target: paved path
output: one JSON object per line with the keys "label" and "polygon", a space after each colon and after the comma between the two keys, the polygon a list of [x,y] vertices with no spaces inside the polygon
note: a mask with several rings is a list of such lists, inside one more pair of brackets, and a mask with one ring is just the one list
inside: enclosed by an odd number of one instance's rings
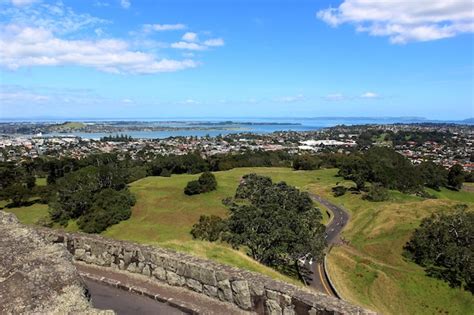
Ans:
{"label": "paved path", "polygon": [[[328,246],[335,243],[339,240],[339,235],[342,230],[347,223],[349,219],[349,214],[342,208],[315,194],[310,193],[310,197],[314,200],[323,205],[331,211],[333,215],[330,224],[326,228],[326,239]],[[321,264],[313,264],[310,268],[313,274],[312,279],[310,283],[311,286],[319,291],[332,296],[337,296],[331,287],[324,271],[324,266],[321,262]]]}
{"label": "paved path", "polygon": [[[79,272],[85,280],[95,279],[96,280],[103,279],[119,287],[107,286],[114,290],[102,296],[92,293],[93,302],[108,303],[113,306],[116,305],[121,309],[127,307],[122,314],[149,314],[145,311],[156,309],[150,313],[157,314],[169,314],[161,311],[172,309],[179,312],[170,314],[182,314],[181,309],[186,313],[211,314],[242,315],[247,315],[249,312],[244,311],[229,303],[225,303],[220,301],[192,291],[186,288],[171,286],[153,280],[146,276],[90,265],[84,263],[76,262],[75,265]],[[139,311],[128,312],[131,310],[142,309],[141,302],[136,298],[143,298],[151,301],[147,305],[143,306],[143,312]],[[122,291],[129,294],[119,296],[117,290],[121,291],[124,288],[132,288],[137,294],[132,292]],[[99,284],[108,286],[107,284],[99,283]],[[115,310],[114,306],[109,308]]]}
{"label": "paved path", "polygon": [[144,315],[151,314],[181,315],[186,314],[177,309],[149,298],[116,288],[94,281],[84,279],[91,295],[91,300],[94,307],[99,309],[112,310],[119,315],[136,314],[140,314]]}

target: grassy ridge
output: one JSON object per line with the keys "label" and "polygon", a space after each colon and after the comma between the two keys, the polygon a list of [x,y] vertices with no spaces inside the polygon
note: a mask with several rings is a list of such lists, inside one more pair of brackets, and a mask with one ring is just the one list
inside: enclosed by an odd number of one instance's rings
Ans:
{"label": "grassy ridge", "polygon": [[377,203],[369,202],[361,199],[360,195],[347,194],[338,198],[332,196],[330,189],[339,178],[334,177],[332,181],[326,177],[327,182],[309,185],[309,189],[346,208],[352,214],[348,225],[343,232],[343,237],[348,241],[347,245],[334,247],[328,257],[329,272],[338,289],[345,299],[358,303],[385,314],[474,314],[474,297],[469,293],[461,289],[450,288],[446,283],[426,276],[422,268],[415,264],[407,261],[402,256],[403,246],[423,218],[436,211],[449,211],[455,204],[466,203],[474,210],[474,193],[456,192],[444,189],[439,192],[432,191],[439,199],[424,199],[391,191],[391,201]]}

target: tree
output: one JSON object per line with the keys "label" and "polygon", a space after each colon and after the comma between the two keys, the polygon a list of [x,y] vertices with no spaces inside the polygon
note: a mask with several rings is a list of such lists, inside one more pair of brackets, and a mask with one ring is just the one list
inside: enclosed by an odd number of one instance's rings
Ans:
{"label": "tree", "polygon": [[221,235],[226,228],[226,221],[219,217],[214,215],[208,216],[203,215],[199,217],[199,222],[193,225],[191,232],[193,238],[197,239],[206,240],[212,242],[217,241],[221,236]]}
{"label": "tree", "polygon": [[85,232],[90,233],[99,233],[103,231],[108,227],[127,219],[131,216],[131,208],[135,203],[135,199],[127,189],[119,191],[109,188],[104,190],[103,190],[95,196],[93,205],[84,215],[79,218],[78,223],[79,228]]}
{"label": "tree", "polygon": [[424,267],[428,275],[443,279],[448,282],[451,286],[462,286],[474,294],[474,212],[466,210],[467,206],[460,206],[453,212],[449,214],[441,213],[436,213],[429,217],[422,220],[420,227],[415,230],[409,241],[404,248],[405,252],[405,256]]}
{"label": "tree", "polygon": [[437,190],[447,185],[447,176],[448,174],[445,168],[440,165],[434,163],[430,161],[421,163],[417,168],[418,169],[424,185],[430,188]]}
{"label": "tree", "polygon": [[210,172],[205,172],[199,177],[198,181],[201,187],[201,192],[207,192],[215,190],[217,187],[217,182],[215,176]]}
{"label": "tree", "polygon": [[343,196],[347,191],[347,188],[343,186],[339,185],[334,187],[333,186],[332,191],[334,196],[337,197]]}
{"label": "tree", "polygon": [[187,195],[193,195],[208,192],[215,190],[217,186],[217,182],[214,175],[210,172],[203,172],[205,173],[201,174],[198,180],[194,180],[189,182],[188,183],[183,192]]}
{"label": "tree", "polygon": [[193,181],[188,182],[184,190],[184,193],[187,195],[193,195],[200,194],[201,192],[201,187],[198,181],[197,180],[193,180]]}
{"label": "tree", "polygon": [[267,265],[283,268],[290,266],[294,267],[300,276],[298,259],[304,256],[318,260],[322,258],[325,245],[324,233],[325,227],[320,223],[322,216],[319,210],[313,206],[312,201],[307,193],[303,192],[283,182],[273,184],[270,178],[251,174],[243,177],[236,193],[237,201],[232,203],[230,207],[230,214],[227,225],[229,233],[226,240],[235,247],[243,245],[248,248],[253,258]]}
{"label": "tree", "polygon": [[307,154],[302,154],[304,155],[298,155],[294,158],[293,163],[293,168],[296,170],[314,170],[319,169],[322,163],[322,160],[318,157]]}
{"label": "tree", "polygon": [[464,181],[464,172],[462,166],[458,164],[455,164],[449,169],[447,182],[448,180],[448,186],[456,190],[460,190]]}

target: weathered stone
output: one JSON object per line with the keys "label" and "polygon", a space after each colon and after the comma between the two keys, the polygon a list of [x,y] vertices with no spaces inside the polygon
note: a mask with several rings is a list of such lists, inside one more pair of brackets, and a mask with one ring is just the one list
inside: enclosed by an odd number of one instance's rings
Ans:
{"label": "weathered stone", "polygon": [[265,314],[272,315],[282,315],[282,310],[279,304],[274,300],[267,300],[265,303]]}
{"label": "weathered stone", "polygon": [[251,302],[250,292],[247,281],[245,280],[236,280],[231,283],[231,285],[235,304],[237,304],[240,308],[245,309],[250,309],[252,305]]}
{"label": "weathered stone", "polygon": [[166,272],[164,268],[159,266],[157,266],[153,271],[153,276],[159,280],[164,281],[166,281]]}
{"label": "weathered stone", "polygon": [[125,268],[125,264],[124,260],[121,259],[119,262],[119,268],[120,270],[124,270]]}
{"label": "weathered stone", "polygon": [[86,255],[86,251],[83,249],[80,248],[75,250],[74,255],[75,259],[79,260],[79,261],[83,260],[84,256]]}
{"label": "weathered stone", "polygon": [[191,289],[197,292],[202,292],[203,288],[202,284],[198,281],[191,278],[187,278],[186,281],[186,285]]}
{"label": "weathered stone", "polygon": [[146,265],[145,266],[142,271],[142,274],[149,277],[151,276],[151,270],[149,265],[148,264]]}
{"label": "weathered stone", "polygon": [[230,281],[226,279],[225,280],[219,281],[218,284],[218,296],[220,300],[224,301],[233,302],[233,297]]}
{"label": "weathered stone", "polygon": [[176,286],[183,286],[185,283],[185,278],[176,274],[176,273],[167,270],[166,273],[166,278],[169,285]]}
{"label": "weathered stone", "polygon": [[125,251],[123,255],[123,260],[125,264],[125,265],[129,265],[133,256],[133,253],[128,251]]}
{"label": "weathered stone", "polygon": [[275,291],[271,290],[266,290],[266,294],[267,298],[275,301],[279,301],[279,293]]}
{"label": "weathered stone", "polygon": [[253,282],[249,282],[250,291],[252,296],[263,296],[265,293],[265,288],[263,283],[261,282],[251,281]]}
{"label": "weathered stone", "polygon": [[283,311],[283,315],[295,315],[295,313],[294,306],[292,305],[288,305],[290,306],[286,306]]}
{"label": "weathered stone", "polygon": [[208,296],[213,297],[217,297],[218,295],[218,288],[214,286],[207,285],[203,285],[203,293],[207,295]]}
{"label": "weathered stone", "polygon": [[[21,225],[13,214],[0,211],[0,314],[95,314],[100,312],[92,308],[86,293],[86,288],[76,269],[72,263],[73,257],[64,246],[57,244],[52,244],[38,234],[33,228]],[[78,255],[85,255],[85,251],[79,251]]]}

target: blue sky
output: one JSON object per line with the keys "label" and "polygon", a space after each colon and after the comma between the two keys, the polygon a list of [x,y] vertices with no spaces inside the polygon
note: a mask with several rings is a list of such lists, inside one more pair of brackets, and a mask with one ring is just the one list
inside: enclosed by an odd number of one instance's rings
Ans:
{"label": "blue sky", "polygon": [[218,1],[86,0],[80,1],[0,0],[0,118],[64,117],[72,118],[195,117],[305,117],[328,116],[421,116],[434,119],[462,119],[474,116],[474,7],[470,0],[409,0],[267,1]]}

